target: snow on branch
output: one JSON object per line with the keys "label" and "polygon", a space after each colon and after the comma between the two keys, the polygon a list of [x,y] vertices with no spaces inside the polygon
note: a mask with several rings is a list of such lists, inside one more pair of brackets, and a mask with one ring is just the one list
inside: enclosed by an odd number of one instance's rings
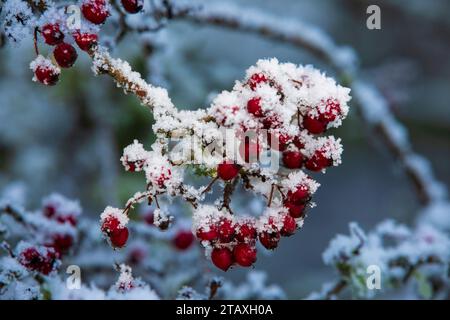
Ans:
{"label": "snow on branch", "polygon": [[428,161],[421,156],[414,153],[409,143],[406,128],[392,115],[386,100],[375,87],[369,85],[359,79],[356,54],[351,48],[336,45],[332,38],[320,29],[302,22],[297,19],[280,19],[272,15],[260,11],[247,9],[230,4],[209,5],[201,10],[181,10],[179,17],[200,24],[207,24],[254,33],[278,41],[288,43],[306,50],[329,63],[333,66],[343,80],[351,87],[355,100],[354,104],[361,114],[364,121],[369,124],[387,146],[396,159],[401,162],[405,171],[415,186],[420,201],[425,205],[429,204],[434,201],[445,200],[447,196],[446,190],[442,183],[437,180]]}

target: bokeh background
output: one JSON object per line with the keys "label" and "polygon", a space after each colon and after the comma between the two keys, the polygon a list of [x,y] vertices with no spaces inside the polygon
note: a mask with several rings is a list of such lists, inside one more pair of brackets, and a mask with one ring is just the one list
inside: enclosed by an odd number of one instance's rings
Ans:
{"label": "bokeh background", "polygon": [[[0,188],[14,182],[26,184],[28,203],[38,205],[42,197],[54,190],[81,201],[85,214],[96,217],[106,205],[122,205],[134,191],[142,190],[143,178],[123,172],[119,160],[122,150],[136,138],[150,146],[154,138],[151,128],[153,121],[151,114],[139,104],[135,97],[124,95],[108,77],[95,77],[90,70],[90,59],[81,53],[75,67],[64,72],[62,80],[57,86],[49,88],[31,81],[32,73],[28,66],[34,55],[31,40],[17,46],[3,46],[0,50]],[[340,45],[350,45],[358,55],[363,77],[375,85],[390,103],[391,110],[407,129],[414,149],[431,161],[437,177],[446,184],[450,184],[450,58],[450,2],[445,0],[383,1],[348,0],[342,1],[252,0],[227,0],[241,5],[244,17],[248,8],[255,8],[283,19],[297,19],[323,29]],[[420,205],[412,185],[402,170],[353,109],[347,121],[334,134],[343,138],[344,148],[343,165],[317,177],[322,186],[316,196],[317,207],[311,211],[304,228],[293,237],[285,239],[276,252],[260,256],[255,269],[267,271],[270,282],[279,284],[290,298],[302,297],[333,277],[331,270],[323,265],[321,254],[334,234],[347,232],[348,222],[357,221],[367,229],[389,216],[405,223],[412,223]],[[171,21],[161,31],[147,35],[148,42],[139,41],[131,33],[114,49],[113,55],[127,60],[151,82],[166,87],[177,106],[181,108],[205,107],[216,93],[231,87],[235,80],[244,77],[244,70],[261,58],[276,57],[280,60],[301,64],[311,64],[334,75],[330,67],[299,48],[238,31],[197,25],[180,21]],[[381,6],[382,30],[366,29],[366,9],[370,3]],[[227,273],[225,277],[238,281],[245,276],[245,272],[238,269]],[[237,211],[250,210],[242,199],[236,199]]]}

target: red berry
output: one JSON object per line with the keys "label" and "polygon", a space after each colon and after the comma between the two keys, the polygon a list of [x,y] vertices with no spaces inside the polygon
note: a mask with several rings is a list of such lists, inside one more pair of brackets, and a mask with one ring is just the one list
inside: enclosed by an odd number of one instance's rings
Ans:
{"label": "red berry", "polygon": [[319,114],[319,119],[325,123],[327,124],[331,122],[335,121],[337,116],[340,115],[341,111],[340,105],[338,101],[333,99],[328,99],[326,102],[325,112]]}
{"label": "red berry", "polygon": [[53,271],[56,260],[56,256],[53,248],[47,248],[39,250],[33,247],[28,247],[19,254],[18,260],[23,266],[32,271],[37,271],[47,276],[51,271]]}
{"label": "red berry", "polygon": [[228,162],[224,162],[220,164],[219,164],[217,168],[217,172],[219,177],[223,180],[228,181],[234,178],[238,175],[240,169],[238,165],[233,163]]}
{"label": "red berry", "polygon": [[245,267],[249,267],[253,265],[256,262],[257,258],[256,253],[257,255],[257,251],[255,247],[246,243],[241,243],[237,244],[233,251],[234,258],[237,263],[241,266]]}
{"label": "red berry", "polygon": [[252,90],[255,90],[258,84],[267,82],[267,79],[264,74],[258,73],[254,73],[250,78],[248,82],[249,85]]}
{"label": "red berry", "polygon": [[115,248],[122,248],[126,243],[128,239],[129,233],[127,226],[122,228],[120,228],[113,230],[115,231],[110,232],[109,236],[111,243],[111,245]]}
{"label": "red berry", "polygon": [[112,217],[110,216],[103,221],[101,228],[102,232],[109,233],[119,228],[120,222],[116,217]]}
{"label": "red berry", "polygon": [[84,17],[89,21],[95,24],[103,24],[109,15],[109,12],[107,6],[107,4],[105,0],[86,0],[82,5],[81,10],[83,14]]}
{"label": "red berry", "polygon": [[287,196],[288,201],[297,204],[303,204],[307,201],[309,197],[309,193],[308,188],[303,186],[299,186],[293,191],[288,191]]}
{"label": "red berry", "polygon": [[35,70],[34,72],[36,79],[40,82],[45,85],[52,86],[56,84],[58,82],[59,78],[59,72],[57,72],[55,68],[53,68],[46,66],[38,66]]}
{"label": "red berry", "polygon": [[284,151],[283,154],[283,162],[284,166],[290,169],[297,169],[302,167],[303,157],[301,153],[297,151]]}
{"label": "red berry", "polygon": [[229,248],[214,248],[211,254],[211,259],[215,266],[224,271],[227,271],[234,262],[233,255]]}
{"label": "red berry", "polygon": [[64,38],[64,35],[60,30],[59,24],[54,24],[48,23],[50,24],[45,24],[42,28],[41,33],[43,37],[46,44],[51,45],[56,45],[62,42]]}
{"label": "red berry", "polygon": [[263,232],[259,235],[259,239],[262,245],[267,249],[272,250],[278,247],[278,243],[280,240],[280,233],[278,232]]}
{"label": "red berry", "polygon": [[53,236],[53,240],[51,244],[49,245],[54,249],[56,253],[60,256],[65,253],[72,247],[73,243],[73,238],[71,235],[67,234],[57,234]]}
{"label": "red berry", "polygon": [[54,50],[53,52],[55,59],[60,67],[67,68],[71,67],[75,62],[77,58],[77,53],[75,49],[72,45],[63,42],[63,43],[57,45]]}
{"label": "red berry", "polygon": [[133,14],[134,14],[142,10],[143,6],[143,0],[121,0],[122,5],[127,12]]}
{"label": "red berry", "polygon": [[318,172],[332,165],[332,160],[328,158],[320,151],[316,151],[312,157],[306,161],[305,166],[307,169],[316,172]]}
{"label": "red berry", "polygon": [[91,47],[97,43],[98,39],[98,38],[97,34],[91,33],[82,33],[78,31],[73,34],[75,41],[80,49],[84,51],[88,51]]}
{"label": "red berry", "polygon": [[284,236],[290,236],[294,234],[297,228],[297,225],[295,219],[290,215],[286,215],[283,220],[283,226],[280,232],[281,235]]}
{"label": "red berry", "polygon": [[211,225],[208,231],[203,231],[203,229],[198,230],[196,234],[197,237],[202,241],[212,241],[217,240],[218,236],[217,226]]}
{"label": "red berry", "polygon": [[256,97],[251,99],[247,102],[247,111],[251,114],[252,114],[256,117],[262,117],[263,115],[262,109],[260,103],[262,98]]}
{"label": "red berry", "polygon": [[293,141],[295,146],[299,149],[303,149],[305,145],[304,146],[304,142],[301,139],[301,138],[297,136],[298,137],[295,137]]}
{"label": "red berry", "polygon": [[70,214],[68,215],[62,215],[57,217],[56,220],[61,223],[63,224],[67,222],[68,223],[72,225],[72,226],[76,226],[77,222],[77,220],[76,216]]}
{"label": "red berry", "polygon": [[191,231],[187,230],[182,230],[178,232],[173,240],[173,243],[176,248],[180,250],[185,250],[190,247],[194,240],[194,236]]}
{"label": "red berry", "polygon": [[318,119],[315,119],[309,116],[305,116],[303,119],[303,124],[304,128],[308,130],[310,133],[315,134],[319,134],[325,132],[327,127],[327,123],[322,121]]}
{"label": "red berry", "polygon": [[144,219],[147,224],[150,225],[154,226],[154,217],[153,210],[150,211],[144,215]]}
{"label": "red berry", "polygon": [[46,205],[43,209],[44,215],[49,218],[53,217],[54,216],[56,212],[56,208],[52,205]]}
{"label": "red berry", "polygon": [[133,248],[130,252],[127,259],[129,263],[136,265],[141,263],[144,259],[146,257],[146,253],[142,248],[138,247],[137,248]]}
{"label": "red berry", "polygon": [[297,204],[289,202],[284,202],[284,206],[289,209],[289,215],[294,218],[300,218],[303,214],[305,208],[305,204]]}
{"label": "red berry", "polygon": [[252,240],[256,239],[257,234],[256,229],[251,223],[245,223],[238,226],[236,236],[237,240],[241,242],[248,242]]}
{"label": "red berry", "polygon": [[226,243],[230,242],[233,238],[234,237],[235,229],[233,223],[228,219],[221,219],[218,224],[218,230],[219,238],[221,242]]}
{"label": "red berry", "polygon": [[128,171],[133,172],[135,172],[136,168],[136,166],[134,162],[132,162],[128,161],[127,164],[129,169],[128,170]]}

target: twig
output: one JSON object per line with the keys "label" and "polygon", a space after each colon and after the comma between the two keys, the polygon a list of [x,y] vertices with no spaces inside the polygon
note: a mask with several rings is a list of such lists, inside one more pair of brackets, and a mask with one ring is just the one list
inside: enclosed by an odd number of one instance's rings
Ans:
{"label": "twig", "polygon": [[334,286],[333,286],[324,294],[324,298],[327,300],[329,300],[338,295],[348,286],[348,282],[346,280],[342,279],[338,281],[337,281]]}
{"label": "twig", "polygon": [[216,295],[218,291],[218,290],[222,285],[221,281],[218,281],[214,279],[212,279],[209,285],[210,293],[209,292],[208,300],[212,300]]}
{"label": "twig", "polygon": [[213,185],[219,178],[217,175],[207,186],[202,192],[201,194],[203,195],[204,194],[210,191]]}
{"label": "twig", "polygon": [[273,184],[272,183],[270,192],[269,196],[268,205],[266,206],[270,207],[272,202],[273,195],[275,187],[275,184]]}
{"label": "twig", "polygon": [[225,187],[223,193],[223,199],[222,208],[226,208],[231,214],[234,214],[231,208],[231,198],[237,184],[238,180],[238,178],[236,178],[232,180],[234,181],[228,182],[225,185]]}
{"label": "twig", "polygon": [[1,247],[8,253],[10,257],[15,258],[15,255],[12,250],[11,247],[8,242],[4,241],[1,243]]}

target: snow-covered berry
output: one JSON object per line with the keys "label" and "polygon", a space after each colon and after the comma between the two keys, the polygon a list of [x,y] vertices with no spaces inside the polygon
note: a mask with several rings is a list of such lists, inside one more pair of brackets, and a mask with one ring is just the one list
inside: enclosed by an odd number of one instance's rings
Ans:
{"label": "snow-covered berry", "polygon": [[73,33],[73,37],[76,43],[81,50],[85,51],[89,51],[89,49],[97,43],[98,39],[98,35],[94,33],[85,32],[83,33],[79,31],[77,31]]}
{"label": "snow-covered berry", "polygon": [[53,248],[39,246],[35,246],[30,244],[20,243],[18,246],[19,253],[17,258],[20,264],[21,264],[29,270],[38,272],[47,275],[54,271],[58,265],[58,261],[56,257],[56,254]]}
{"label": "snow-covered berry", "polygon": [[61,32],[59,24],[57,23],[51,24],[53,23],[49,23],[44,25],[41,29],[41,33],[43,37],[46,44],[51,45],[56,45],[62,42],[64,38],[64,34]]}
{"label": "snow-covered berry", "polygon": [[234,261],[234,259],[233,254],[231,250],[225,247],[221,248],[214,248],[211,253],[211,259],[215,266],[220,269],[224,271],[226,271],[233,265]]}
{"label": "snow-covered berry", "polygon": [[301,203],[299,204],[288,201],[285,201],[283,204],[288,210],[290,216],[294,218],[299,218],[303,216],[306,205]]}
{"label": "snow-covered berry", "polygon": [[64,68],[68,68],[72,66],[75,62],[78,56],[78,55],[75,48],[70,44],[64,42],[59,44],[55,47],[55,48],[53,52],[54,57],[59,66]]}
{"label": "snow-covered berry", "polygon": [[49,219],[54,220],[62,224],[68,223],[72,226],[76,226],[78,218],[81,213],[81,208],[78,201],[71,200],[64,197],[58,194],[54,193],[43,199],[43,206],[42,211],[45,216]]}
{"label": "snow-covered berry", "polygon": [[255,240],[257,236],[257,232],[255,227],[253,223],[250,221],[246,221],[238,224],[236,228],[236,237],[238,241],[243,242],[249,242]]}
{"label": "snow-covered berry", "polygon": [[221,242],[226,243],[230,242],[233,238],[235,233],[235,227],[233,221],[227,218],[222,218],[218,223],[217,229],[218,231],[218,235]]}
{"label": "snow-covered berry", "polygon": [[287,196],[287,201],[297,204],[302,204],[304,203],[308,200],[310,196],[309,191],[307,186],[303,185],[298,185],[295,189],[291,190],[288,191]]}
{"label": "snow-covered berry", "polygon": [[144,149],[143,145],[136,140],[135,139],[133,143],[124,148],[122,157],[120,159],[126,171],[135,172],[143,170],[144,165],[146,164],[150,157],[150,153]]}
{"label": "snow-covered berry", "polygon": [[144,1],[142,0],[121,0],[122,5],[127,12],[133,14],[137,13],[142,10],[144,3]]}
{"label": "snow-covered berry", "polygon": [[234,259],[238,265],[239,265],[243,267],[249,267],[253,265],[256,261],[257,259],[257,251],[255,247],[254,246],[247,243],[238,243],[234,248],[233,253]]}
{"label": "snow-covered berry", "polygon": [[290,215],[285,215],[283,218],[283,225],[280,231],[280,234],[283,236],[290,236],[294,234],[297,228],[297,224],[294,218]]}
{"label": "snow-covered berry", "polygon": [[278,247],[278,244],[280,240],[280,232],[261,232],[259,236],[259,240],[264,247],[269,250],[273,250]]}
{"label": "snow-covered berry", "polygon": [[292,169],[297,169],[302,167],[303,159],[303,155],[298,151],[284,151],[282,157],[284,166],[287,168]]}
{"label": "snow-covered berry", "polygon": [[95,24],[100,24],[104,23],[109,15],[110,15],[107,0],[84,0],[81,9],[84,17],[89,21]]}
{"label": "snow-covered berry", "polygon": [[251,89],[254,90],[255,90],[257,86],[261,83],[266,83],[267,81],[267,79],[265,75],[260,73],[256,73],[252,75],[248,81],[248,83]]}
{"label": "snow-covered berry", "polygon": [[128,239],[129,233],[128,229],[126,226],[129,220],[128,216],[123,212],[123,210],[111,207],[107,207],[101,215],[101,229],[103,233],[107,236],[111,244],[115,248],[122,248],[126,243]]}
{"label": "snow-covered berry", "polygon": [[328,158],[322,151],[318,150],[313,154],[313,156],[306,160],[305,165],[306,168],[311,171],[318,172],[323,170],[328,167],[332,165],[332,159]]}
{"label": "snow-covered berry", "polygon": [[37,58],[30,63],[30,67],[34,74],[33,81],[38,81],[43,84],[51,86],[56,84],[58,82],[60,73],[61,72],[60,68],[54,65],[51,60],[46,58],[41,55],[40,54]]}
{"label": "snow-covered berry", "polygon": [[264,115],[262,110],[261,103],[261,98],[257,97],[254,97],[247,102],[247,110],[248,112],[256,117],[261,117]]}
{"label": "snow-covered berry", "polygon": [[196,236],[202,241],[213,241],[218,239],[218,233],[217,226],[213,225],[212,225],[207,228],[201,228],[196,232]]}
{"label": "snow-covered berry", "polygon": [[303,125],[310,133],[315,134],[320,134],[326,131],[330,125],[331,125],[335,122],[340,122],[346,115],[347,106],[345,109],[345,113],[341,106],[340,102],[337,99],[329,98],[327,100],[321,101],[317,107],[311,108],[309,112],[304,116],[303,121]]}
{"label": "snow-covered berry", "polygon": [[303,127],[313,134],[318,134],[322,133],[326,130],[327,124],[324,122],[320,120],[307,115],[303,119]]}

